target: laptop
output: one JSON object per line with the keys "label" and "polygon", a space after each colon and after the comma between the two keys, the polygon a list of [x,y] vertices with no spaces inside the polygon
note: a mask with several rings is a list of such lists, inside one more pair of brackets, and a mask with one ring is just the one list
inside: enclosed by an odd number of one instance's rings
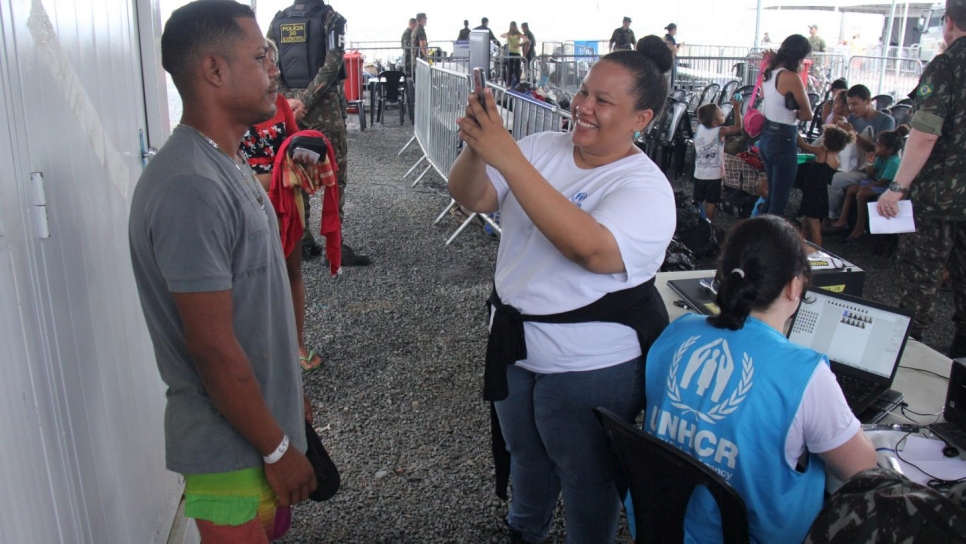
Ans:
{"label": "laptop", "polygon": [[[813,349],[828,356],[833,373],[836,377],[854,414],[869,420],[870,407],[879,407],[870,413],[889,411],[897,405],[902,398],[890,390],[906,344],[912,320],[912,313],[856,297],[810,287],[801,306],[793,318],[788,337],[790,341]],[[880,398],[887,395],[888,402],[880,402]]]}
{"label": "laptop", "polygon": [[696,278],[676,280],[668,280],[668,286],[679,295],[684,302],[693,310],[698,313],[705,315],[716,315],[721,312],[715,302],[716,298],[716,287],[713,282],[713,272],[712,277],[704,278]]}

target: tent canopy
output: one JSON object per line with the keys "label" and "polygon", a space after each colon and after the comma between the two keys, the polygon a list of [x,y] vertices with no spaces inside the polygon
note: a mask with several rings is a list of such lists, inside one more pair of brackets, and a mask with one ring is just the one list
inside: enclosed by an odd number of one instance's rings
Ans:
{"label": "tent canopy", "polygon": [[[885,2],[871,3],[867,0],[763,0],[762,9],[777,10],[811,10],[834,11],[845,13],[857,13],[876,14],[888,16],[893,3]],[[909,16],[917,17],[924,12],[936,9],[944,9],[945,3],[923,2],[909,2]],[[906,3],[898,0],[895,5],[897,14],[902,12]]]}

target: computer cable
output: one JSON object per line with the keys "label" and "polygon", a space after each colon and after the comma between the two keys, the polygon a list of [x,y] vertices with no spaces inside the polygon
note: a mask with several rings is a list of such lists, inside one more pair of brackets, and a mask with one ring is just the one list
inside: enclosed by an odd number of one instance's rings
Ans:
{"label": "computer cable", "polygon": [[[947,492],[954,484],[966,481],[966,476],[955,480],[947,480],[935,476],[927,472],[914,463],[902,458],[900,451],[902,445],[913,432],[908,432],[896,443],[895,454],[898,459],[904,463],[917,469],[929,478],[926,485],[931,488],[941,493]],[[944,441],[943,442],[946,446],[944,449],[944,456],[946,453],[946,448],[952,447]]]}
{"label": "computer cable", "polygon": [[926,373],[931,374],[948,381],[949,377],[927,369],[907,366],[899,365],[899,368],[907,369]]}

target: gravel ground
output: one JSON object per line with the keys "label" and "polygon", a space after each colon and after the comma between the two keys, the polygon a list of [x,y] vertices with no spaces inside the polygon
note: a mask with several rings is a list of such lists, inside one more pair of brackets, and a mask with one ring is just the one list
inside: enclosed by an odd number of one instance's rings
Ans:
{"label": "gravel ground", "polygon": [[[342,489],[326,503],[307,503],[294,508],[292,529],[282,543],[504,542],[508,538],[501,523],[507,506],[493,494],[488,408],[480,398],[485,344],[484,301],[489,292],[498,242],[473,225],[450,246],[443,245],[459,223],[448,214],[438,226],[431,223],[449,201],[443,180],[432,171],[414,190],[402,176],[421,155],[415,142],[398,158],[397,153],[412,135],[412,125],[398,126],[394,117],[361,133],[355,116],[349,116],[350,163],[344,232],[346,242],[375,261],[370,267],[348,268],[339,279],[333,279],[318,259],[303,263],[307,291],[306,344],[322,353],[323,367],[305,376],[306,389],[314,405],[315,425],[342,475]],[[872,256],[869,248],[846,246],[831,240],[826,246],[867,270],[866,296],[889,303],[897,302],[895,260]],[[938,309],[941,318],[925,340],[933,347],[945,348],[952,336],[950,297],[944,296]],[[561,511],[548,542],[565,542]],[[726,229],[735,221],[721,213],[715,222]],[[619,542],[630,542],[623,522]],[[684,181],[674,183],[676,188],[686,188]]]}

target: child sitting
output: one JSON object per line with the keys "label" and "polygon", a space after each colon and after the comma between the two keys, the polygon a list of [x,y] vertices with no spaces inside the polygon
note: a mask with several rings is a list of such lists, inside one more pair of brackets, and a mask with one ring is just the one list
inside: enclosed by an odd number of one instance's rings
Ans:
{"label": "child sitting", "polygon": [[798,137],[798,145],[807,152],[815,155],[815,160],[806,166],[800,212],[805,218],[802,231],[803,237],[818,246],[822,246],[821,222],[829,213],[828,187],[833,176],[840,166],[838,154],[854,140],[854,135],[834,125],[826,125],[819,146],[807,144],[801,136]]}
{"label": "child sitting", "polygon": [[853,199],[857,205],[857,221],[852,233],[848,236],[847,241],[855,240],[864,236],[868,214],[867,204],[878,199],[881,194],[887,190],[889,184],[894,178],[898,170],[900,161],[899,154],[903,147],[905,137],[908,133],[908,128],[903,125],[892,131],[884,131],[877,136],[874,151],[866,158],[870,162],[866,173],[870,178],[849,187],[846,192],[846,197],[840,217],[832,226],[839,227],[847,225]]}
{"label": "child sitting", "polygon": [[700,206],[703,202],[705,215],[709,221],[713,218],[714,213],[721,196],[721,183],[724,173],[724,140],[726,136],[740,133],[743,127],[739,101],[732,99],[733,111],[735,118],[735,124],[722,128],[725,119],[723,113],[716,104],[706,104],[698,108],[696,113],[700,124],[694,139],[695,158],[694,185],[693,198],[696,206]]}

